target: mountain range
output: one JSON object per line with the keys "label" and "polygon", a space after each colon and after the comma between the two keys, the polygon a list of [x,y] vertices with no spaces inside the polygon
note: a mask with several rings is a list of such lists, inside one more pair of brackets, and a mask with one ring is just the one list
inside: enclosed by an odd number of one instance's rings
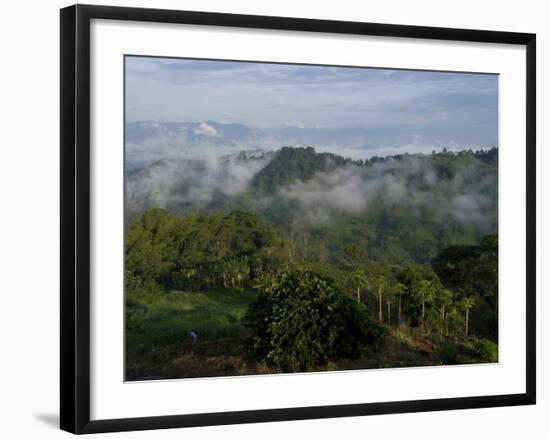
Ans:
{"label": "mountain range", "polygon": [[[187,157],[203,153],[205,149],[213,149],[229,153],[233,153],[245,150],[275,150],[284,145],[291,146],[315,145],[317,151],[339,151],[343,155],[355,158],[362,158],[400,154],[404,151],[430,153],[433,149],[442,150],[445,146],[449,149],[459,149],[458,145],[448,144],[434,145],[425,141],[419,136],[412,136],[397,126],[380,126],[375,129],[358,126],[339,127],[325,126],[307,126],[297,121],[280,126],[266,127],[252,127],[238,123],[225,123],[210,120],[198,122],[160,122],[146,121],[130,122],[126,124],[125,139],[127,154],[127,166],[132,169],[145,163],[162,159],[171,159],[183,156]],[[391,144],[382,143],[387,136],[390,131],[395,142]]]}

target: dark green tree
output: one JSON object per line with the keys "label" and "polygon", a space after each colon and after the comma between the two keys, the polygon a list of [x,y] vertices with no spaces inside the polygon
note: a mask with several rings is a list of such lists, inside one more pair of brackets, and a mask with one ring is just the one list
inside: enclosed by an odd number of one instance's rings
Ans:
{"label": "dark green tree", "polygon": [[489,334],[493,340],[497,340],[498,335],[498,235],[487,235],[481,241],[479,245],[465,245],[448,247],[432,260],[432,266],[444,285],[455,292],[460,298],[478,298],[486,302],[490,309],[491,333]]}
{"label": "dark green tree", "polygon": [[299,371],[310,370],[326,364],[329,360],[344,357],[356,358],[379,342],[385,333],[383,329],[369,318],[363,305],[357,303],[337,289],[332,280],[321,277],[310,271],[294,270],[283,274],[264,285],[257,301],[250,306],[245,321],[251,333],[250,348],[253,357],[258,360],[265,360],[270,366],[283,371]]}

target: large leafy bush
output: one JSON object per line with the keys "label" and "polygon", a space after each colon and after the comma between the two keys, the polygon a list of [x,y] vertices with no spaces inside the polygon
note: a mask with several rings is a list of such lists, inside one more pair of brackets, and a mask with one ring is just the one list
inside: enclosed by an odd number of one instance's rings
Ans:
{"label": "large leafy bush", "polygon": [[317,366],[325,365],[329,360],[343,357],[355,358],[364,353],[366,349],[374,347],[379,343],[385,334],[385,330],[368,316],[365,307],[338,291],[330,279],[321,277],[310,271],[295,270],[284,273],[261,286],[258,300],[250,305],[245,321],[251,332],[250,346],[252,355],[258,360],[265,360],[270,366],[283,371],[301,371],[313,369]]}
{"label": "large leafy bush", "polygon": [[484,339],[480,339],[475,342],[474,347],[477,356],[481,362],[489,363],[493,363],[498,361],[498,345],[490,340]]}

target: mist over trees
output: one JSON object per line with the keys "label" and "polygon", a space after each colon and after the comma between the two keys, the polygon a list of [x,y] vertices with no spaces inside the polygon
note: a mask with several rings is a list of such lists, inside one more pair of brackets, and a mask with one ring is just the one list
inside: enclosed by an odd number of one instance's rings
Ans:
{"label": "mist over trees", "polygon": [[311,147],[285,148],[276,151],[241,153],[229,156],[211,156],[210,151],[204,159],[157,162],[128,174],[126,190],[127,221],[131,224],[147,208],[160,207],[175,213],[248,211],[262,217],[277,228],[284,229],[295,245],[320,262],[333,262],[342,253],[345,246],[354,243],[369,251],[372,258],[396,262],[405,260],[427,264],[442,248],[456,244],[473,244],[486,234],[495,233],[497,226],[497,168],[498,150],[494,148],[486,151],[439,152],[428,155],[402,155],[383,158],[374,157],[369,160],[354,160],[327,153],[318,153]]}
{"label": "mist over trees", "polygon": [[[127,172],[126,294],[128,359],[132,378],[160,372],[169,376],[207,376],[295,371],[497,361],[498,322],[497,149],[395,156],[358,161],[328,153],[318,153],[311,147],[285,147],[277,151],[244,153],[154,163]],[[188,331],[198,332],[200,342],[189,351],[180,347]]]}

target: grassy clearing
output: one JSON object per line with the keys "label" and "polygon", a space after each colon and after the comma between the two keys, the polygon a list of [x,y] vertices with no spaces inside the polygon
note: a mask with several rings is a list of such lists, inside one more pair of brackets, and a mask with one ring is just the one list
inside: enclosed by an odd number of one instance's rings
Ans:
{"label": "grassy clearing", "polygon": [[[257,296],[255,291],[216,290],[207,292],[174,291],[145,299],[127,300],[127,321],[126,342],[127,376],[128,380],[172,378],[227,376],[274,373],[279,371],[271,369],[264,364],[251,362],[247,359],[245,343],[246,331],[241,323],[250,302]],[[467,340],[440,341],[434,337],[424,336],[390,328],[390,334],[383,349],[356,360],[341,359],[330,363],[320,370],[343,370],[423,366],[449,364],[477,363],[481,361],[479,343],[475,339]],[[198,333],[199,341],[192,345],[188,336],[189,330]]]}
{"label": "grassy clearing", "polygon": [[[245,331],[241,321],[246,312],[248,305],[256,296],[255,292],[222,290],[224,291],[194,292],[174,291],[145,300],[127,300],[126,343],[126,351],[128,378],[143,376],[164,376],[168,374],[175,359],[185,356],[201,357],[206,356],[229,356],[242,354]],[[193,346],[188,336],[190,330],[198,334],[199,341]]]}

